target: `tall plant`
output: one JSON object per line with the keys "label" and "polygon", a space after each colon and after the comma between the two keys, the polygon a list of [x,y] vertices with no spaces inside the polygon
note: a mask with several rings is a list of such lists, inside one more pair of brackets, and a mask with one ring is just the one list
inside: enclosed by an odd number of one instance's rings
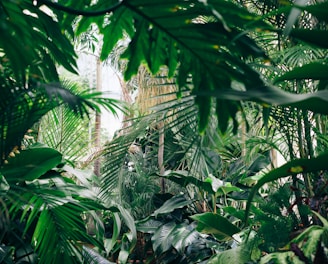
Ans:
{"label": "tall plant", "polygon": [[[100,31],[104,36],[104,40],[101,58],[105,60],[115,44],[128,34],[129,42],[127,48],[122,55],[122,59],[128,59],[127,67],[124,75],[127,80],[137,73],[141,64],[146,64],[152,74],[157,74],[162,65],[168,67],[168,78],[174,78],[178,86],[177,97],[180,101],[174,100],[172,105],[168,104],[167,109],[180,104],[182,110],[190,110],[189,114],[185,114],[186,120],[190,117],[198,123],[198,130],[203,137],[206,133],[213,113],[217,116],[219,129],[223,132],[228,130],[231,120],[236,134],[240,123],[238,113],[242,107],[241,101],[252,101],[263,105],[264,124],[268,125],[268,106],[282,106],[300,111],[296,116],[302,121],[298,135],[306,140],[309,153],[302,158],[293,157],[284,165],[257,177],[255,186],[250,190],[246,211],[232,215],[244,220],[245,228],[241,234],[245,234],[245,241],[250,241],[252,220],[257,211],[252,205],[253,197],[264,199],[258,192],[265,185],[278,179],[290,176],[296,181],[299,174],[308,175],[327,169],[326,161],[328,156],[327,152],[319,153],[312,152],[311,147],[309,126],[312,114],[324,115],[328,113],[326,106],[327,100],[326,79],[327,71],[326,58],[300,65],[272,80],[265,72],[255,68],[259,63],[262,69],[269,63],[281,65],[256,42],[256,37],[262,33],[270,32],[279,36],[277,41],[281,41],[282,30],[274,24],[275,19],[264,20],[269,17],[283,18],[287,17],[285,34],[299,41],[304,41],[327,49],[327,42],[321,40],[327,36],[325,25],[327,21],[327,2],[305,6],[300,4],[293,6],[288,3],[284,6],[269,5],[273,13],[268,13],[264,18],[249,11],[240,4],[230,1],[215,0],[207,1],[139,1],[85,1],[73,6],[73,1],[59,1],[39,0],[36,7],[29,5],[25,7],[39,16],[43,16],[40,6],[45,5],[52,9],[62,27],[67,28],[75,21],[77,15],[83,15],[78,21],[77,33],[82,33],[93,23],[97,24]],[[231,227],[232,232],[228,234],[230,239],[241,230],[218,213],[207,213],[193,217],[198,223],[197,230],[210,234],[220,240],[222,231],[217,224],[221,222]],[[304,79],[320,80],[320,90],[312,91],[287,91],[278,86],[278,81],[295,80],[302,83]],[[287,258],[291,256],[301,259],[313,259],[310,245],[304,253],[298,248],[315,228],[310,227],[291,244],[288,253],[282,256]],[[109,153],[117,163],[122,162],[123,153],[134,139],[130,134],[124,138],[114,141],[112,145],[117,152]],[[246,244],[216,255],[212,261],[217,263],[233,256],[243,256],[249,249]],[[307,28],[307,23],[293,27],[300,11],[315,16],[320,23],[318,28]],[[187,178],[190,182],[199,184],[216,195],[219,188],[212,179],[209,185],[198,178]],[[178,135],[185,127],[195,123],[176,123],[174,135]],[[326,241],[320,230],[315,256],[322,251],[321,243]],[[114,185],[112,178],[104,178],[104,188]],[[197,147],[188,149],[189,153],[199,153],[203,150]],[[2,43],[3,50],[8,50],[8,57],[14,59],[5,43]],[[16,7],[10,2],[1,6],[11,8],[17,11]],[[15,25],[9,20],[5,22],[17,32]],[[19,76],[21,68],[15,68],[14,75]],[[29,43],[34,36],[26,34],[26,39]],[[37,46],[39,54],[46,54],[42,48]],[[119,168],[113,167],[107,169],[115,173]],[[29,16],[30,21],[35,23],[35,16]],[[39,31],[35,30],[34,34],[40,38]],[[203,174],[197,168],[196,173]],[[259,5],[258,10],[266,5]],[[58,54],[58,49],[52,50]],[[192,101],[187,101],[192,96]],[[38,28],[39,24],[32,28]],[[191,139],[200,138],[196,136]]]}

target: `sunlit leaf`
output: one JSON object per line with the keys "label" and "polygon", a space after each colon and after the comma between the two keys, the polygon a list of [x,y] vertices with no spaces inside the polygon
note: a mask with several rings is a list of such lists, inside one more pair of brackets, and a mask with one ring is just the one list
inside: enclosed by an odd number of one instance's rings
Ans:
{"label": "sunlit leaf", "polygon": [[9,159],[9,162],[3,166],[0,170],[2,174],[6,177],[7,181],[11,182],[14,181],[31,181],[40,177],[48,171],[59,164],[62,160],[62,155],[57,151],[53,149],[45,147],[34,148],[23,150],[13,158]]}
{"label": "sunlit leaf", "polygon": [[193,220],[197,221],[198,225],[197,226],[197,231],[202,232],[200,233],[210,234],[214,235],[218,240],[226,241],[227,240],[231,240],[233,235],[239,232],[240,232],[240,230],[237,226],[233,225],[230,221],[223,217],[217,214],[211,213],[202,213],[204,214],[199,214],[191,216]]}

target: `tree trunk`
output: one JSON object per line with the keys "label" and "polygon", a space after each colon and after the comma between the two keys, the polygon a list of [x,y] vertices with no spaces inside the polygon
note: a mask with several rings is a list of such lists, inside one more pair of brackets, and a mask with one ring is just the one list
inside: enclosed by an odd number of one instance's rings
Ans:
{"label": "tree trunk", "polygon": [[[95,124],[94,145],[97,153],[100,147],[101,129],[101,114],[97,112],[95,118]],[[97,57],[96,76],[96,89],[97,91],[101,91],[102,89],[102,65],[101,61],[99,57]],[[100,160],[98,157],[94,162],[94,174],[99,177],[100,175]]]}
{"label": "tree trunk", "polygon": [[[165,171],[164,164],[164,121],[160,121],[158,124],[159,135],[159,139],[158,158],[158,165],[160,170],[160,174],[161,176],[163,175]],[[160,180],[161,193],[165,193],[165,179],[161,177]]]}

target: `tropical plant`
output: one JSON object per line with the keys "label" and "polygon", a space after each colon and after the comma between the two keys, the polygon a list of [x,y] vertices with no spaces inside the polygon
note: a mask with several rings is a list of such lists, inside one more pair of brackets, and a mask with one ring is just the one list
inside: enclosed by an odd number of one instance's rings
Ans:
{"label": "tropical plant", "polygon": [[[95,196],[84,187],[76,185],[70,178],[63,176],[62,155],[56,150],[40,145],[34,145],[13,155],[1,169],[1,178],[2,184],[1,199],[2,207],[1,245],[2,251],[1,258],[4,263],[20,263],[24,262],[33,263],[58,263],[62,261],[69,263],[75,263],[82,262],[82,249],[83,243],[97,246],[102,248],[101,233],[101,227],[98,223],[98,240],[87,234],[85,224],[81,216],[86,212],[102,209]],[[95,221],[101,222],[95,214]]]}
{"label": "tropical plant", "polygon": [[[212,200],[212,206],[201,207],[214,212],[191,216],[198,224],[198,230],[207,233],[220,241],[222,232],[230,238],[239,233],[243,237],[236,248],[224,241],[225,251],[215,253],[210,263],[223,263],[233,256],[235,262],[257,261],[261,258],[258,248],[270,252],[272,242],[274,251],[288,239],[272,241],[267,236],[264,245],[251,242],[262,236],[267,223],[282,224],[275,219],[282,214],[279,210],[271,212],[266,206],[258,207],[257,202],[274,200],[277,207],[286,207],[289,201],[293,210],[297,207],[295,214],[300,216],[302,225],[309,228],[288,245],[292,252],[269,255],[261,261],[287,260],[290,256],[296,256],[302,261],[314,261],[324,245],[325,221],[321,221],[324,227],[308,227],[316,218],[311,215],[307,204],[308,198],[317,204],[316,208],[325,213],[323,196],[326,184],[314,184],[318,181],[327,182],[326,122],[327,84],[327,40],[327,1],[306,5],[300,0],[294,6],[288,2],[267,1],[260,3],[253,1],[226,1],[220,0],[198,1],[159,1],[139,0],[108,1],[103,0],[82,2],[38,0],[33,5],[23,1],[21,5],[14,5],[11,1],[1,3],[1,8],[5,10],[2,28],[8,38],[12,36],[3,28],[8,27],[14,32],[10,44],[21,33],[26,43],[31,44],[34,37],[41,40],[35,52],[27,53],[28,60],[18,66],[16,55],[3,40],[0,45],[13,70],[6,76],[15,76],[14,80],[21,81],[19,87],[29,88],[33,75],[42,76],[38,64],[31,64],[31,59],[48,62],[47,67],[53,69],[55,65],[43,47],[49,47],[49,52],[68,69],[74,70],[74,53],[71,48],[64,50],[65,45],[69,45],[69,37],[73,37],[72,24],[76,23],[76,34],[83,34],[91,24],[96,24],[104,38],[100,59],[106,59],[116,44],[124,38],[128,46],[120,58],[128,60],[124,74],[125,79],[129,79],[138,72],[142,64],[148,68],[151,74],[163,73],[177,84],[171,95],[177,96],[154,108],[154,113],[134,122],[128,133],[115,139],[108,146],[101,193],[104,200],[111,200],[108,190],[115,190],[124,162],[128,149],[145,130],[148,124],[162,124],[150,128],[155,129],[154,138],[169,134],[170,140],[161,140],[156,147],[161,149],[165,143],[168,150],[179,150],[179,155],[164,152],[164,163],[160,162],[156,172],[163,176],[163,166],[170,166],[169,161],[175,160],[173,171],[182,166],[189,176],[180,176],[180,184],[197,183],[199,188],[213,194],[209,198],[197,194],[198,188],[187,189],[191,199],[202,197],[207,202]],[[258,149],[247,157],[247,141],[243,138],[247,130],[247,124],[241,117],[247,117],[250,108],[241,101],[257,102],[263,115],[263,126],[267,128],[263,142],[273,145],[268,136],[278,123],[279,132],[272,137],[283,135],[288,152],[282,151],[287,161],[285,165],[272,169],[264,165],[248,172],[249,165],[268,149]],[[283,178],[292,190],[280,204],[275,193],[285,194],[283,186],[270,184]],[[248,191],[248,197],[239,197],[229,189],[238,192],[236,184],[255,183]],[[219,144],[226,135],[237,134],[241,129],[240,138],[231,144]],[[317,230],[316,241],[310,240],[304,253],[299,247],[308,236]],[[46,45],[45,40],[53,40],[58,33],[62,42],[58,47]],[[301,60],[295,60],[295,47],[303,47],[306,54]],[[223,180],[223,175],[228,177],[230,184],[217,187],[218,178],[211,178],[211,174]],[[44,31],[41,17],[56,28],[49,33]],[[16,25],[34,24],[31,32],[21,32]],[[13,145],[3,147],[4,160],[18,142]],[[285,57],[274,56],[273,49],[287,50]],[[54,73],[46,73],[44,80],[51,81],[58,79]],[[219,173],[230,167],[236,168],[237,174]],[[44,5],[51,9],[56,20],[44,13]],[[228,194],[231,204],[220,204],[221,199]],[[311,45],[319,46],[325,52],[312,52]],[[317,149],[311,138],[314,132],[319,141]],[[297,138],[292,132],[290,124],[297,124]],[[127,261],[127,251],[122,249],[121,259]],[[221,161],[224,154],[229,154],[231,160]],[[300,222],[292,220],[284,223],[291,226]],[[13,78],[4,78],[11,88]],[[157,83],[161,86],[173,84],[166,81]],[[66,35],[57,30],[59,25],[66,31]],[[158,151],[157,158],[161,160],[163,152]],[[239,211],[233,211],[232,207],[237,203]],[[262,226],[258,229],[253,227],[257,222]],[[241,205],[248,198],[246,209]],[[82,113],[84,108],[72,108]],[[275,190],[265,191],[266,185]],[[6,128],[2,138],[7,139]],[[255,252],[255,256],[249,257],[249,252]],[[262,218],[263,214],[270,214],[268,218]],[[223,223],[224,231],[217,223]],[[26,76],[26,65],[30,68]],[[215,134],[217,127],[221,132]],[[62,55],[70,56],[67,60]],[[18,20],[9,19],[16,16]],[[279,24],[285,25],[283,30]],[[17,140],[22,138],[24,131]]]}
{"label": "tropical plant", "polygon": [[[1,1],[1,35],[8,39],[0,41],[1,61],[0,73],[1,85],[0,109],[2,113],[0,119],[1,156],[0,163],[1,189],[0,194],[1,208],[1,218],[0,255],[1,263],[83,263],[85,247],[91,245],[103,249],[103,228],[101,220],[93,211],[105,209],[94,193],[85,187],[77,185],[66,173],[67,167],[63,168],[65,163],[62,154],[56,150],[39,144],[33,144],[30,129],[36,127],[42,117],[59,106],[80,118],[87,116],[90,110],[99,110],[101,105],[113,109],[115,103],[109,99],[103,98],[101,94],[88,91],[77,94],[65,88],[59,81],[56,63],[75,73],[75,54],[73,46],[49,11],[37,8],[33,3],[23,2],[18,5],[11,1]],[[98,229],[97,238],[88,234],[83,216],[87,212],[92,215]]]}

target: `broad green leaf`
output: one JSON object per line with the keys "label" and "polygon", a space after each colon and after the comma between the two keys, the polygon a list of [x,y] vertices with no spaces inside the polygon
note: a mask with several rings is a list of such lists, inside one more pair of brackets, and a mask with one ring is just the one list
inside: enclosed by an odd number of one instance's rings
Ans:
{"label": "broad green leaf", "polygon": [[328,222],[327,219],[326,219],[321,215],[318,213],[314,211],[311,212],[315,215],[315,216],[319,218],[322,223],[325,229],[326,228],[327,230],[328,226]]}
{"label": "broad green leaf", "polygon": [[225,183],[221,180],[217,178],[212,175],[208,175],[208,177],[203,181],[206,182],[207,182],[211,184],[213,192],[216,193],[220,187],[222,187],[224,184]]}
{"label": "broad green leaf", "polygon": [[199,130],[200,134],[204,134],[208,124],[210,112],[211,110],[211,99],[210,97],[206,97],[198,96],[195,100],[196,105],[199,107],[198,122],[199,126]]}
{"label": "broad green leaf", "polygon": [[287,252],[276,252],[266,255],[263,257],[261,259],[259,263],[262,264],[272,263],[275,264],[304,264],[304,262],[299,259],[294,253],[294,252],[289,251]]}
{"label": "broad green leaf", "polygon": [[167,214],[172,212],[176,209],[182,208],[192,203],[194,201],[190,200],[188,200],[183,196],[185,195],[177,195],[179,196],[175,196],[168,200],[159,208],[155,211],[152,215],[156,217],[160,215]]}
{"label": "broad green leaf", "polygon": [[114,262],[110,262],[99,253],[95,250],[89,247],[83,245],[82,249],[83,263],[89,263],[106,264],[115,264]]}
{"label": "broad green leaf", "polygon": [[62,160],[62,155],[57,151],[53,149],[45,147],[40,148],[32,148],[23,150],[18,154],[8,160],[8,163],[3,166],[0,170],[3,175],[4,175],[8,182],[15,181],[32,181],[40,177],[48,171],[57,166]]}
{"label": "broad green leaf", "polygon": [[288,72],[277,78],[276,78],[275,82],[279,82],[285,80],[293,80],[308,79],[323,80],[328,79],[328,64],[326,64],[322,62],[312,62],[312,63],[304,65],[305,66],[295,68],[292,70]]}
{"label": "broad green leaf", "polygon": [[242,192],[242,189],[239,188],[235,186],[232,186],[231,183],[227,183],[223,186],[219,187],[216,193],[220,195],[227,195],[228,193],[235,192]]}
{"label": "broad green leaf", "polygon": [[120,8],[112,14],[111,18],[110,23],[102,28],[101,32],[104,36],[103,40],[103,44],[100,56],[101,60],[105,60],[111,52],[112,50],[119,40],[123,38],[125,31],[132,37],[132,32],[134,32],[132,26],[133,26],[131,13],[129,9],[124,8]]}
{"label": "broad green leaf", "polygon": [[[212,90],[214,86],[220,90],[224,88],[230,89],[232,79],[244,83],[247,88],[252,88],[261,85],[262,81],[259,74],[240,58],[249,56],[258,57],[265,56],[264,52],[246,32],[250,28],[268,28],[258,17],[236,4],[223,1],[212,1],[208,3],[198,1],[184,2],[165,1],[161,0],[156,2],[140,1],[124,1],[119,9],[114,11],[109,18],[109,26],[124,9],[128,10],[131,14],[133,26],[136,31],[121,58],[128,59],[128,65],[124,74],[125,79],[129,79],[138,72],[139,66],[145,63],[152,73],[156,73],[161,66],[169,66],[169,76],[174,76],[178,64],[177,81],[180,91],[187,86],[195,91],[204,90]],[[198,95],[195,100],[199,108],[199,130],[202,134],[207,126],[211,108],[211,97]],[[128,27],[120,24],[123,19],[118,19],[117,23],[111,25],[119,32],[113,36],[108,36],[110,41],[104,41],[104,45],[115,42],[117,37],[121,36],[122,28]],[[226,102],[229,110],[222,115],[222,120],[228,120],[235,115],[238,109],[235,103]],[[221,127],[226,128],[227,121],[224,121]],[[215,18],[214,20],[205,21],[208,17]],[[106,57],[104,52],[102,59]],[[200,21],[204,18],[205,22]],[[244,31],[244,27],[248,29]]]}
{"label": "broad green leaf", "polygon": [[240,232],[240,230],[237,226],[233,225],[230,221],[223,217],[217,214],[211,213],[205,213],[201,214],[198,214],[191,216],[192,219],[198,222],[197,228],[196,228],[199,232],[207,234],[211,234],[215,236],[218,240],[226,241],[227,240],[231,240],[233,235]]}
{"label": "broad green leaf", "polygon": [[127,68],[124,74],[124,79],[128,80],[137,73],[140,65],[150,60],[148,58],[150,46],[148,30],[149,25],[146,21],[142,20],[138,25],[136,32],[131,41],[128,47],[121,57],[124,59],[128,59],[128,63]]}
{"label": "broad green leaf", "polygon": [[113,213],[112,216],[114,225],[113,226],[113,234],[111,238],[109,239],[105,239],[104,246],[107,254],[109,254],[114,247],[117,242],[117,240],[119,236],[121,229],[121,221],[119,216],[118,213]]}
{"label": "broad green leaf", "polygon": [[237,210],[236,208],[231,206],[226,206],[228,207],[224,207],[222,210],[227,213],[241,220],[243,220],[245,216],[245,214],[243,210],[241,211],[242,210]]}
{"label": "broad green leaf", "polygon": [[145,233],[150,233],[152,234],[156,232],[161,225],[163,225],[163,222],[161,221],[156,220],[152,218],[147,218],[136,222],[136,226],[137,230],[142,232]]}
{"label": "broad green leaf", "polygon": [[250,206],[254,196],[261,187],[268,182],[272,182],[280,178],[286,177],[292,175],[296,175],[300,173],[305,173],[314,172],[322,170],[327,170],[328,166],[327,162],[328,158],[328,151],[316,157],[311,159],[299,159],[293,160],[278,168],[273,170],[266,174],[258,180],[257,184],[253,187],[249,195],[246,210],[245,218],[245,222],[247,222],[249,214]]}
{"label": "broad green leaf", "polygon": [[154,234],[151,239],[153,244],[153,248],[156,253],[159,254],[160,254],[168,250],[169,250],[172,245],[171,240],[172,237],[172,233],[176,226],[176,224],[173,220],[172,222],[170,222],[161,226]]}
{"label": "broad green leaf", "polygon": [[215,193],[213,190],[212,185],[211,183],[206,181],[202,181],[196,178],[197,177],[190,176],[182,171],[183,172],[175,171],[167,171],[162,177],[167,178],[172,181],[180,185],[181,186],[186,187],[190,184],[192,184],[200,189],[209,193],[213,194]]}
{"label": "broad green leaf", "polygon": [[210,264],[225,264],[229,263],[238,264],[244,264],[251,260],[251,256],[250,252],[243,247],[241,246],[240,246],[235,248],[223,251],[224,252],[219,253],[211,258],[207,263]]}
{"label": "broad green leaf", "polygon": [[313,44],[319,47],[324,48],[328,48],[328,43],[327,45],[328,37],[328,31],[326,30],[319,30],[311,29],[313,30],[303,29],[295,29],[291,31],[290,35],[293,37],[297,38],[310,44]]}
{"label": "broad green leaf", "polygon": [[171,243],[174,248],[181,254],[184,254],[185,248],[193,242],[199,238],[199,233],[197,232],[192,228],[191,228],[184,223],[180,224],[179,224],[174,228],[170,237]]}
{"label": "broad green leaf", "polygon": [[167,56],[166,57],[167,49],[166,50],[168,44],[169,44],[166,37],[162,31],[157,28],[152,28],[150,31],[150,41],[149,58],[148,64],[151,72],[154,74],[158,73],[159,70],[162,65],[165,65]]}
{"label": "broad green leaf", "polygon": [[315,92],[310,93],[298,94],[287,92],[282,90],[277,87],[267,85],[269,86],[262,86],[255,90],[244,91],[230,90],[226,89],[219,92],[207,91],[198,91],[194,93],[202,95],[212,96],[221,99],[236,101],[251,101],[259,103],[267,107],[271,105],[286,106],[295,107],[299,109],[310,110],[316,113],[328,114],[328,108],[325,106],[328,102],[328,90],[323,90]]}
{"label": "broad green leaf", "polygon": [[318,246],[318,244],[322,242],[322,237],[327,230],[326,231],[323,227],[314,225],[315,226],[311,226],[305,231],[301,234],[292,240],[290,244],[293,243],[297,243],[300,247],[306,257],[311,258],[312,253],[314,255],[317,250]]}

